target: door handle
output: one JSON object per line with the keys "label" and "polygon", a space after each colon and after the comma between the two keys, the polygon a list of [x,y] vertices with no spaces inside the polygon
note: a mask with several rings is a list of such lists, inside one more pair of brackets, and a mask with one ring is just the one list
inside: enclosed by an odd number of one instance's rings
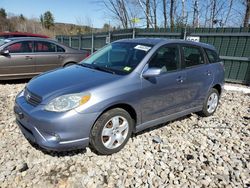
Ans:
{"label": "door handle", "polygon": [[176,80],[177,82],[182,83],[183,83],[184,80],[183,77],[179,76]]}
{"label": "door handle", "polygon": [[211,71],[208,70],[208,72],[207,70],[205,74],[208,76],[210,76],[212,74]]}
{"label": "door handle", "polygon": [[30,56],[25,56],[26,61],[27,60],[29,60],[34,59]]}
{"label": "door handle", "polygon": [[59,55],[58,54],[58,59],[63,59],[64,57],[65,56]]}

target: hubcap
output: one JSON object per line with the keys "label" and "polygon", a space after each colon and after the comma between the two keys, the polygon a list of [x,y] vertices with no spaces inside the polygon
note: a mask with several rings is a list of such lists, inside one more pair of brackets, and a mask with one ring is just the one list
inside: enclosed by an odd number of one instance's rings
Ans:
{"label": "hubcap", "polygon": [[213,113],[215,110],[218,104],[218,95],[216,93],[212,93],[209,97],[207,103],[207,110],[209,113]]}
{"label": "hubcap", "polygon": [[112,117],[105,125],[102,131],[102,142],[105,147],[109,149],[113,149],[118,147],[123,144],[123,143],[127,137],[128,133],[129,125],[128,127],[128,122],[124,117],[120,116],[114,116],[116,117]]}

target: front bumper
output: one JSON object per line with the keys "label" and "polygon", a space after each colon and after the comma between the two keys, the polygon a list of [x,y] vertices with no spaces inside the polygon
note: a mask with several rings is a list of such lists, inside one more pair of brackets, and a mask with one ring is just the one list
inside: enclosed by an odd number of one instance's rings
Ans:
{"label": "front bumper", "polygon": [[89,136],[92,126],[100,113],[88,113],[90,114],[79,113],[73,110],[64,113],[48,112],[44,110],[42,105],[35,107],[26,102],[25,97],[17,97],[15,103],[14,110],[16,117],[16,121],[25,137],[29,140],[48,150],[61,151],[72,150],[76,149],[83,148],[89,145]]}

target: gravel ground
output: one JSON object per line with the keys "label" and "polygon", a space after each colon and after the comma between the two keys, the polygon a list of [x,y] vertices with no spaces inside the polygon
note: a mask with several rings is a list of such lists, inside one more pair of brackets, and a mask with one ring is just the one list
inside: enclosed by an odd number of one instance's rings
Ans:
{"label": "gravel ground", "polygon": [[225,92],[222,97],[220,106],[214,116],[206,118],[201,118],[194,114],[187,116],[183,118],[144,132],[136,135],[131,139],[123,150],[110,156],[99,156],[92,152],[89,148],[72,152],[58,153],[53,152],[49,153],[31,145],[23,136],[17,126],[13,112],[13,106],[14,98],[19,91],[24,87],[25,83],[0,84],[0,187],[48,187],[135,187],[244,187],[250,187],[250,95],[231,92]]}

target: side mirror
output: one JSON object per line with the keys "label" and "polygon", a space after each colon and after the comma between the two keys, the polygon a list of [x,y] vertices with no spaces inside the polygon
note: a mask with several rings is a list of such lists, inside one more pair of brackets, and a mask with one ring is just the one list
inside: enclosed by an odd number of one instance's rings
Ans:
{"label": "side mirror", "polygon": [[161,72],[161,69],[159,68],[148,68],[142,75],[144,78],[155,77],[159,76]]}
{"label": "side mirror", "polygon": [[9,55],[9,50],[2,50],[1,52],[0,50],[0,55],[4,55],[5,56]]}

